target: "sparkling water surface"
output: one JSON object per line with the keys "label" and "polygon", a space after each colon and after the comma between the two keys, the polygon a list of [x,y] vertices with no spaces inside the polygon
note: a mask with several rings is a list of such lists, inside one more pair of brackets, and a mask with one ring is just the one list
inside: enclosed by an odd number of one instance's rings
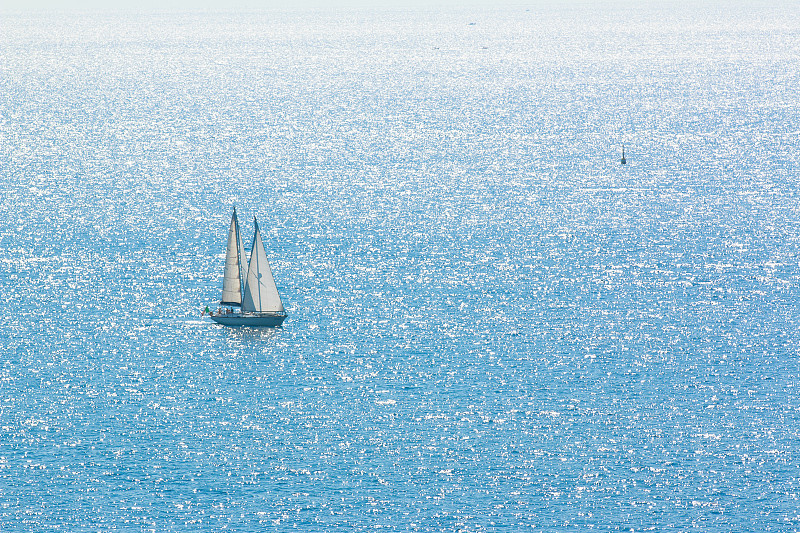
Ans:
{"label": "sparkling water surface", "polygon": [[[800,173],[800,16],[795,5],[729,3],[699,7],[576,5],[485,10],[107,14],[4,13],[0,19],[0,251],[3,313],[0,317],[0,523],[1,531],[581,531],[795,531],[800,529],[800,318]],[[289,318],[279,329],[226,329],[199,316],[219,299],[228,221],[235,204],[247,236],[257,215]],[[624,142],[628,165],[618,163]]]}

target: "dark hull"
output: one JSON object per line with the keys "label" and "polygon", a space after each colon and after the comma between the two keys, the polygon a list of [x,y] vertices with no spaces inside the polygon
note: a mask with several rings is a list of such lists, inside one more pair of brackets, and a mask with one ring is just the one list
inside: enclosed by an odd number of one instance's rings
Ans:
{"label": "dark hull", "polygon": [[276,327],[282,325],[283,321],[286,319],[287,315],[267,314],[253,314],[229,313],[231,314],[211,315],[210,318],[216,322],[225,326],[236,327]]}

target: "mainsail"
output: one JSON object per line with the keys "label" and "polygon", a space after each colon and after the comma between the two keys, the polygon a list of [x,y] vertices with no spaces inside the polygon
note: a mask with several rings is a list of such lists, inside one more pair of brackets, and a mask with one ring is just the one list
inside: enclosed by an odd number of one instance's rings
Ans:
{"label": "mainsail", "polygon": [[242,302],[242,288],[245,277],[245,271],[246,255],[244,249],[243,240],[240,234],[238,220],[235,208],[234,209],[229,229],[227,245],[226,259],[223,282],[223,286],[221,304],[239,306]]}
{"label": "mainsail", "polygon": [[280,296],[277,289],[267,257],[258,225],[255,220],[255,232],[249,265],[241,308],[243,312],[285,312]]}

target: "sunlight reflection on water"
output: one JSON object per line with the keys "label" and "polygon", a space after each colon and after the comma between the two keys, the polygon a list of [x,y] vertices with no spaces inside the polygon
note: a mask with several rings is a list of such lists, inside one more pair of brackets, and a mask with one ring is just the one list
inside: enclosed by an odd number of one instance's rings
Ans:
{"label": "sunlight reflection on water", "polygon": [[[797,100],[793,13],[759,11],[759,17],[681,8],[667,14],[654,5],[630,10],[623,25],[616,9],[583,7],[480,12],[218,15],[15,15],[7,27],[0,155],[4,167],[0,256],[5,282],[0,375],[0,514],[4,531],[128,529],[165,531],[274,530],[513,530],[638,529],[722,531],[797,526],[798,220],[795,144],[800,126],[788,103]],[[290,318],[277,330],[225,329],[202,319],[200,311],[219,297],[226,227],[234,203],[248,232],[256,214]],[[628,165],[617,163],[624,141]],[[763,54],[764,35],[776,45]]]}

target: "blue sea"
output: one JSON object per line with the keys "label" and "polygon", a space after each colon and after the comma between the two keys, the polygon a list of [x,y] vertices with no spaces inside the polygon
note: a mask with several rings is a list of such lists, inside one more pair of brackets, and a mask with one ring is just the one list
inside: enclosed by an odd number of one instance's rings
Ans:
{"label": "blue sea", "polygon": [[[787,532],[800,530],[800,17],[796,3],[589,3],[492,8],[338,9],[198,13],[4,12],[0,20],[0,346],[0,532],[525,531]],[[224,328],[200,315],[219,301],[228,224],[235,205],[248,241],[256,216],[289,317],[280,329]]]}

